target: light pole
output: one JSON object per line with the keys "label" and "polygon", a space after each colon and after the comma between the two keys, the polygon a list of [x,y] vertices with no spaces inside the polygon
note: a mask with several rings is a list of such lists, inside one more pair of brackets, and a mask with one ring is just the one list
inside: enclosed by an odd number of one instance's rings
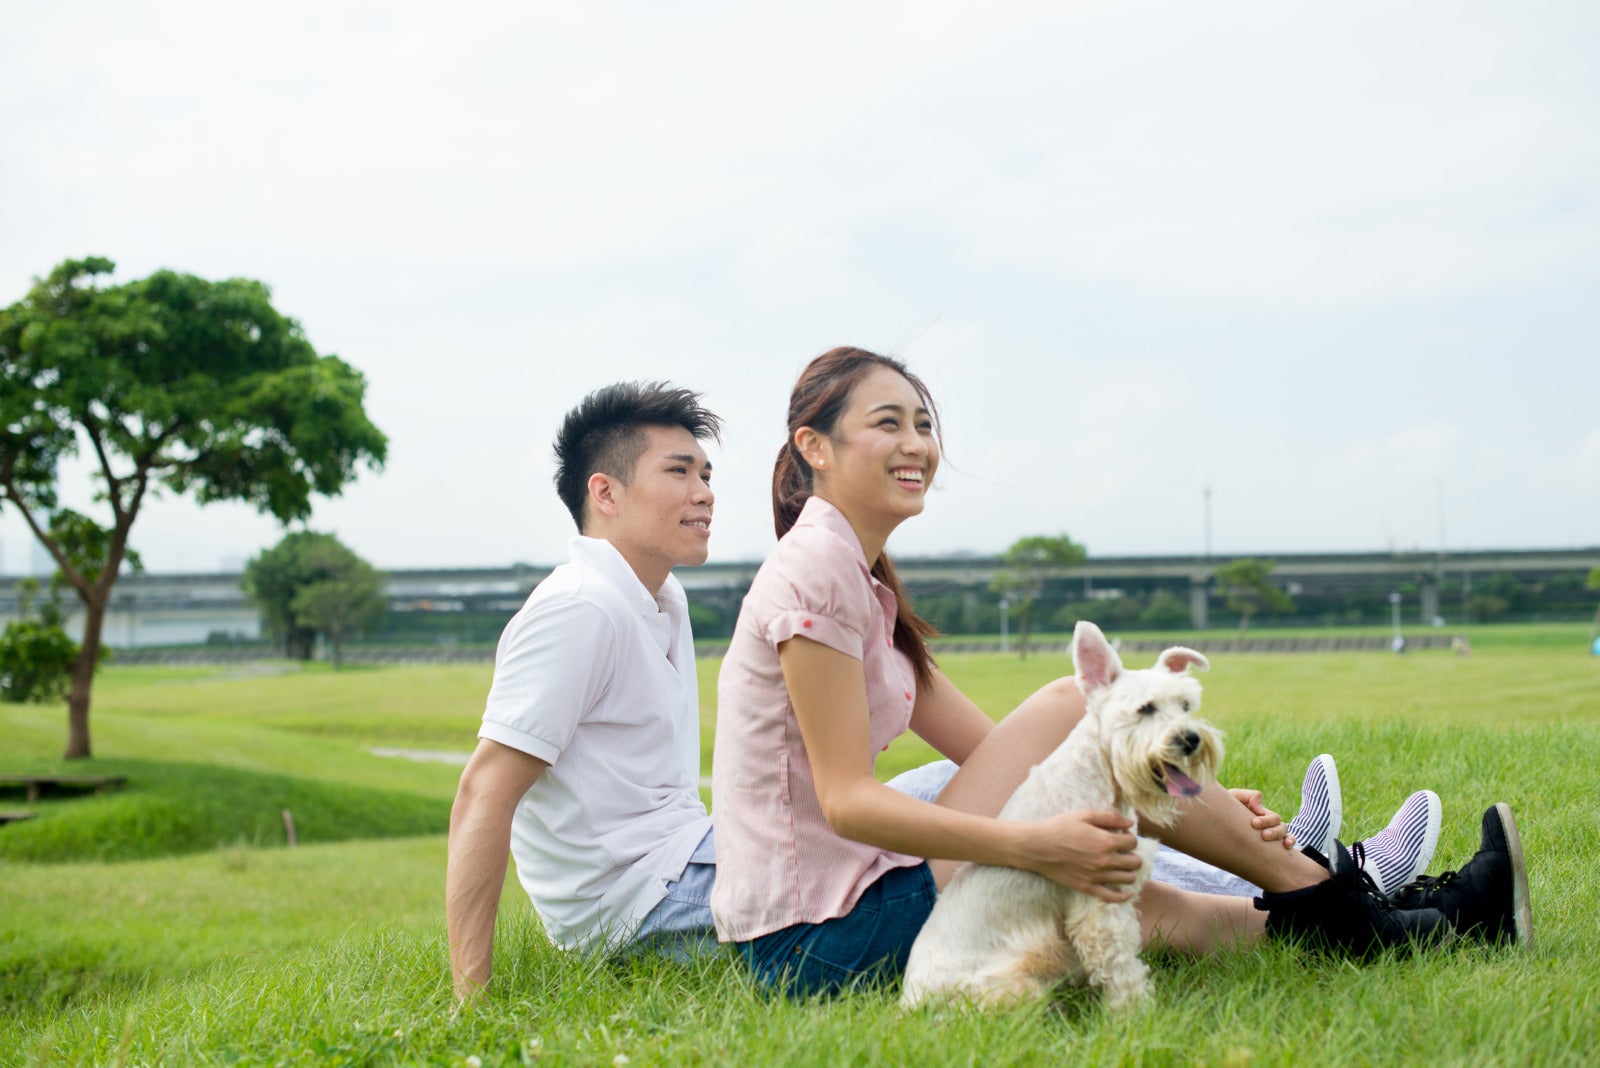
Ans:
{"label": "light pole", "polygon": [[1402,653],[1404,649],[1404,640],[1401,634],[1400,625],[1400,614],[1401,594],[1397,591],[1393,591],[1389,596],[1392,612],[1392,624],[1393,634],[1391,644],[1392,650],[1396,653]]}
{"label": "light pole", "polygon": [[1006,597],[1001,597],[998,603],[1000,615],[1000,650],[1003,654],[1009,652],[1008,637],[1008,614],[1010,603]]}

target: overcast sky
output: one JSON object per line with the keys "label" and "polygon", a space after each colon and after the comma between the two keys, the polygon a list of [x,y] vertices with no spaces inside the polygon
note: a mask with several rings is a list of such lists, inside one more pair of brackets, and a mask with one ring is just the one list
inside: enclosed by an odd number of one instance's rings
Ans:
{"label": "overcast sky", "polygon": [[[842,343],[901,355],[932,387],[943,417],[947,459],[927,510],[889,542],[901,555],[998,551],[1022,534],[1067,532],[1096,555],[1200,553],[1208,535],[1217,554],[1600,545],[1600,4],[1572,3],[810,3],[789,8],[743,3],[296,3],[62,3],[10,5],[0,83],[0,305],[66,258],[105,254],[123,281],[160,269],[262,279],[320,352],[338,354],[368,377],[368,413],[391,440],[388,464],[317,507],[314,520],[382,568],[558,563],[572,530],[551,489],[550,441],[561,413],[592,388],[619,379],[664,377],[703,391],[729,427],[716,464],[713,560],[760,559],[772,542],[768,487],[790,386],[809,357]],[[234,569],[281,533],[247,508],[164,500],[147,507],[132,540],[153,572]],[[0,571],[27,570],[33,555],[20,520],[0,514]],[[63,470],[64,496],[89,507],[85,468]]]}

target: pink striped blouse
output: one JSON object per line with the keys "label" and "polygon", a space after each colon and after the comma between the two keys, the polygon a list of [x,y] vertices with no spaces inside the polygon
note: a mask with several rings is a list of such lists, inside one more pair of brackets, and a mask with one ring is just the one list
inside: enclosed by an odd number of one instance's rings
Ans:
{"label": "pink striped blouse", "polygon": [[778,649],[788,639],[802,635],[863,662],[873,757],[908,728],[915,697],[915,675],[909,658],[893,647],[894,595],[871,575],[861,546],[843,513],[814,496],[757,574],[741,608],[735,633],[721,669],[713,766],[713,812],[718,864],[711,902],[718,935],[724,941],[744,941],[802,922],[816,922],[848,914],[864,890],[888,870],[918,864],[921,859],[842,838],[828,826],[817,798],[808,757],[781,672]]}

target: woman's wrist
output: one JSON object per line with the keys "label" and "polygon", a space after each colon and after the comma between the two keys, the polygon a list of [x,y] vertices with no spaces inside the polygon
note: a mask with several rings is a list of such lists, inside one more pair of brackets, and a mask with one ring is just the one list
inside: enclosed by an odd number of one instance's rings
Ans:
{"label": "woman's wrist", "polygon": [[1000,848],[1004,859],[1000,861],[1003,866],[1034,871],[1039,861],[1040,851],[1035,844],[1037,829],[1033,823],[997,819],[995,841]]}

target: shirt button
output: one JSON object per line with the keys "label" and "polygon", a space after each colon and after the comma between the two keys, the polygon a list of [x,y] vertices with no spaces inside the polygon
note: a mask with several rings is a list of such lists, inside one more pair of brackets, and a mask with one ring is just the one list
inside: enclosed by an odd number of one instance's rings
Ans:
{"label": "shirt button", "polygon": [[906,692],[904,695],[907,702],[912,701],[914,695],[910,692]]}
{"label": "shirt button", "polygon": [[802,621],[802,628],[808,628],[812,627],[812,620],[808,619]]}

